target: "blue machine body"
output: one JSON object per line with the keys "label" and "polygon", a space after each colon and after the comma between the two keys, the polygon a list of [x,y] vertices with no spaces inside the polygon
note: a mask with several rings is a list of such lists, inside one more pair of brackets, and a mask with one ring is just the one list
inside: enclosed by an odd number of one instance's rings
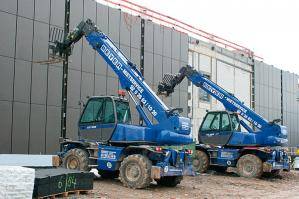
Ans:
{"label": "blue machine body", "polygon": [[[191,154],[186,152],[186,145],[192,145],[195,149],[191,133],[191,128],[190,119],[185,117],[180,116],[176,109],[170,109],[164,103],[147,84],[136,65],[129,61],[126,57],[114,43],[89,20],[80,23],[75,30],[66,37],[63,43],[57,43],[53,51],[61,56],[65,54],[71,54],[71,46],[78,41],[84,36],[90,45],[108,64],[118,77],[122,89],[126,90],[132,100],[135,104],[137,110],[145,125],[139,126],[116,121],[109,124],[93,123],[79,123],[79,141],[64,141],[63,143],[65,152],[75,147],[86,148],[91,148],[95,143],[98,147],[98,159],[96,160],[97,168],[101,170],[118,170],[123,157],[130,155],[132,150],[147,154],[148,158],[153,161],[153,166],[161,167],[161,176],[171,176],[175,175],[180,176],[186,174],[193,174],[191,167],[192,163]],[[110,131],[109,135],[106,140],[99,139],[98,132],[107,132]],[[104,98],[111,99],[113,104],[118,99],[112,96],[108,96]],[[88,139],[81,135],[80,132],[94,136]],[[163,147],[163,151],[154,151],[156,146]],[[88,100],[86,107],[91,100],[95,100],[102,97],[93,97]],[[156,120],[155,124],[151,121],[150,116]],[[172,146],[182,147],[179,149],[173,149]]]}
{"label": "blue machine body", "polygon": [[[164,93],[168,95],[174,91],[174,87],[177,85],[186,77],[196,86],[201,88],[217,100],[222,103],[226,110],[227,111],[214,111],[207,113],[203,121],[199,130],[199,139],[202,144],[199,144],[195,147],[199,150],[206,150],[209,156],[211,165],[226,166],[236,166],[237,160],[245,153],[252,153],[257,155],[262,160],[270,165],[271,165],[272,170],[281,169],[289,170],[289,163],[288,156],[283,147],[288,145],[287,134],[287,127],[277,124],[278,120],[270,122],[265,119],[256,113],[234,96],[207,78],[200,72],[188,65],[180,69],[177,75],[168,74],[164,77],[158,88],[159,92]],[[211,126],[213,124],[212,120],[206,120],[211,122],[209,128],[205,129],[204,122],[210,114],[219,114],[219,122],[222,120],[223,114],[227,115],[228,124],[229,130],[224,129],[219,123],[220,126],[214,130]],[[232,118],[233,114],[236,118],[239,128],[233,128],[232,123]],[[239,121],[238,116],[240,116],[251,124],[255,129],[253,128],[242,120]],[[248,132],[242,132],[240,126],[244,127]]]}

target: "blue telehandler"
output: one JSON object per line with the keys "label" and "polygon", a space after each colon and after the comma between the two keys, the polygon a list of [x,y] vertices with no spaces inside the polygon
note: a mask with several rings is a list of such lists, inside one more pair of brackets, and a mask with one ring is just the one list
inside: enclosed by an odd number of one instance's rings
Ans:
{"label": "blue telehandler", "polygon": [[[89,98],[81,115],[78,124],[79,139],[76,141],[64,138],[61,142],[63,150],[60,154],[63,164],[66,168],[83,170],[87,171],[93,168],[97,169],[100,175],[104,178],[115,178],[120,177],[121,182],[126,186],[132,188],[146,188],[154,179],[159,185],[170,186],[176,186],[183,179],[183,175],[192,175],[192,145],[194,148],[193,140],[190,134],[191,130],[190,118],[180,117],[181,108],[170,109],[163,102],[152,90],[145,82],[143,77],[135,64],[129,61],[113,42],[109,38],[109,37],[99,30],[90,19],[82,22],[60,42],[56,41],[53,45],[49,45],[55,60],[63,60],[65,56],[70,55],[72,51],[72,46],[84,36],[91,47],[101,55],[118,77],[121,86],[123,90],[119,91],[119,96],[96,96]],[[132,125],[129,102],[124,96],[126,90],[131,99],[135,104],[138,112],[145,124],[143,125]],[[148,115],[152,115],[155,120],[155,124],[150,120]]]}
{"label": "blue telehandler", "polygon": [[[162,81],[158,86],[158,92],[167,96],[171,94],[174,90],[175,86],[179,84],[185,77],[196,86],[201,88],[217,100],[222,103],[226,110],[224,111],[212,111],[207,113],[204,118],[199,129],[198,136],[199,144],[196,145],[196,153],[194,153],[193,167],[196,172],[205,172],[209,166],[213,166],[219,169],[234,172],[243,177],[260,177],[264,173],[272,175],[277,175],[282,170],[290,170],[289,159],[285,147],[287,144],[287,130],[285,126],[277,124],[280,120],[268,121],[256,113],[246,106],[232,94],[226,91],[190,66],[188,65],[181,68],[178,74],[165,74]],[[242,120],[237,116],[240,116],[249,122],[255,128],[253,128]],[[241,126],[247,131],[241,132]]]}

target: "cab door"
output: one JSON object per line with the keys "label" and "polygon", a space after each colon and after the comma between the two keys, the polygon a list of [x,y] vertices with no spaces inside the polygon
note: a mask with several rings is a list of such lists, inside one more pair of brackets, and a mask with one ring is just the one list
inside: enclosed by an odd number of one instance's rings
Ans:
{"label": "cab door", "polygon": [[216,137],[219,135],[220,127],[221,114],[218,112],[209,112],[211,113],[207,113],[201,125],[199,132],[199,142],[206,144],[216,144]]}
{"label": "cab door", "polygon": [[205,144],[219,145],[221,146],[227,144],[232,134],[231,124],[230,115],[226,112],[211,112],[206,115],[206,116],[200,128],[199,133],[199,141]]}
{"label": "cab door", "polygon": [[108,141],[113,133],[116,124],[115,121],[115,117],[114,104],[112,98],[108,97],[103,97],[99,98],[91,98],[88,102],[83,112],[79,121],[79,138],[91,141],[106,142]]}

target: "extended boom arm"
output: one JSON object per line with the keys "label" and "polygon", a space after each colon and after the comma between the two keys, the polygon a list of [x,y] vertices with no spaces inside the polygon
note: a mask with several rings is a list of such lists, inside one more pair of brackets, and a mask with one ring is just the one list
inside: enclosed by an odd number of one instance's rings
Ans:
{"label": "extended boom arm", "polygon": [[[185,77],[195,85],[201,88],[211,95],[223,104],[226,110],[237,113],[256,127],[261,130],[268,128],[275,122],[277,122],[277,120],[273,122],[269,122],[256,113],[246,106],[234,96],[226,91],[218,85],[208,79],[201,73],[192,68],[192,67],[188,65],[181,68],[178,74],[174,75],[168,74],[165,75],[162,82],[161,81],[158,87],[158,92],[162,94],[168,95],[174,91],[175,86],[179,84]],[[247,125],[243,123],[242,126],[244,126],[248,131],[252,131]]]}
{"label": "extended boom arm", "polygon": [[79,41],[84,36],[89,43],[104,59],[113,70],[119,78],[120,83],[122,88],[128,91],[130,96],[136,104],[136,108],[148,127],[154,126],[146,115],[144,108],[155,118],[158,123],[155,127],[162,129],[166,129],[188,135],[190,132],[189,119],[181,117],[175,112],[167,107],[164,103],[145,82],[143,77],[137,68],[136,65],[129,61],[113,42],[102,32],[98,29],[92,21],[88,19],[87,21],[82,21],[76,28],[76,29],[67,35],[62,42],[55,41],[55,45],[50,46],[54,57],[57,56],[63,58],[67,55],[70,55],[72,51],[72,45]]}

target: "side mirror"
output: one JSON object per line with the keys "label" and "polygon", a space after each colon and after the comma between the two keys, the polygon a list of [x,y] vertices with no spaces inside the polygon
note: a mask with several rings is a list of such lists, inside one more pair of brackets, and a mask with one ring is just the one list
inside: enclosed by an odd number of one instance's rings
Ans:
{"label": "side mirror", "polygon": [[78,103],[79,106],[83,105],[81,106],[85,107],[86,105],[83,100],[79,100]]}

